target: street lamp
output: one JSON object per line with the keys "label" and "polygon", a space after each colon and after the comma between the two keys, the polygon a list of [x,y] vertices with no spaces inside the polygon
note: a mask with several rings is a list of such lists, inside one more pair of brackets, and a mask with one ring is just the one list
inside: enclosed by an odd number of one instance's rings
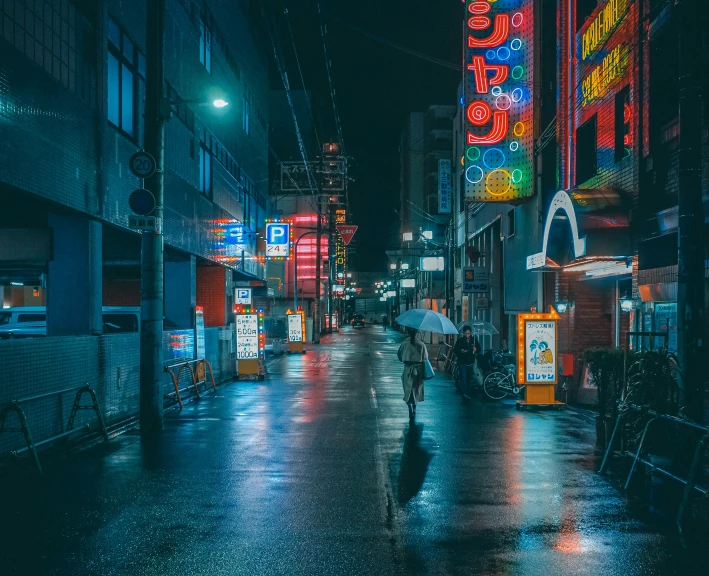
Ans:
{"label": "street lamp", "polygon": [[222,99],[215,99],[213,102],[213,106],[217,108],[223,108],[229,105],[230,104],[226,101]]}

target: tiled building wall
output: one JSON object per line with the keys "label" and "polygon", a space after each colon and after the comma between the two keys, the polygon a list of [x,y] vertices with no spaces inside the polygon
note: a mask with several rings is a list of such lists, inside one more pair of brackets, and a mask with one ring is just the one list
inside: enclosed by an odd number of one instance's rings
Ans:
{"label": "tiled building wall", "polygon": [[198,267],[197,274],[197,290],[196,295],[197,306],[204,307],[204,319],[206,327],[223,326],[226,324],[226,308],[225,285],[226,280],[224,267]]}
{"label": "tiled building wall", "polygon": [[[128,159],[143,143],[143,129],[132,139],[107,121],[107,22],[110,14],[141,51],[145,51],[145,3],[140,0],[98,0],[80,3],[84,13],[68,0],[0,0],[0,119],[3,137],[0,141],[0,183],[41,197],[125,228],[128,224],[128,196],[141,182],[128,171]],[[209,106],[192,106],[196,118],[190,127],[175,116],[166,124],[165,244],[217,261],[218,254],[209,236],[215,219],[250,220],[254,228],[266,217],[263,184],[267,179],[267,114],[268,83],[266,64],[255,43],[245,2],[167,0],[165,54],[167,79],[180,98],[212,100],[212,88],[219,87],[231,105],[221,111]],[[199,194],[199,142],[211,134],[213,189],[211,200]],[[209,75],[199,61],[200,21],[209,8],[213,15],[212,71]],[[243,127],[244,96],[251,99],[249,133]],[[218,36],[231,44],[217,44],[217,27],[227,20],[231,26]],[[143,111],[144,89],[138,96],[139,116]],[[248,203],[244,194],[251,189],[256,198]],[[247,216],[242,209],[247,203],[251,209]]]}
{"label": "tiled building wall", "polygon": [[[642,149],[639,134],[641,107],[638,79],[641,59],[638,28],[638,2],[628,2],[627,14],[596,52],[583,61],[581,51],[581,32],[577,32],[575,22],[569,22],[570,5],[576,5],[576,0],[557,0],[557,25],[561,35],[558,47],[558,89],[557,140],[559,144],[559,188],[564,189],[579,187],[580,191],[570,193],[580,207],[594,208],[583,189],[613,191],[610,195],[606,192],[604,200],[618,203],[611,198],[617,191],[620,195],[621,205],[634,206],[638,205],[639,160]],[[569,158],[568,144],[571,138],[574,147],[577,143],[577,129],[593,116],[597,116],[597,174],[584,182],[576,178],[574,154]],[[596,66],[603,66],[603,60],[614,45],[620,45],[626,49],[620,68],[622,72],[599,97],[584,104],[582,92],[582,84]],[[615,159],[615,95],[629,86],[631,112],[630,155],[620,160]],[[605,6],[605,2],[599,2],[599,8],[589,17],[592,21],[600,9]],[[579,63],[575,68],[569,67],[568,62]],[[572,45],[575,53],[569,54]]]}

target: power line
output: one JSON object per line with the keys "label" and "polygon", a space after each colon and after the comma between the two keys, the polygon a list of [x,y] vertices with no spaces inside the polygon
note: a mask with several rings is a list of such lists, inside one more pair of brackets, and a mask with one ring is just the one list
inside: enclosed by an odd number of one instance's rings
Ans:
{"label": "power line", "polygon": [[[293,120],[299,147],[306,171],[310,188],[312,190],[318,191],[315,181],[313,177],[310,164],[307,157],[307,152],[305,148],[296,113],[292,98],[288,76],[282,59],[282,55],[276,45],[271,25],[265,11],[264,2],[261,2],[261,13],[265,23],[267,32],[273,48],[274,56],[281,77]],[[277,26],[274,20],[273,27]]]}
{"label": "power line", "polygon": [[334,16],[329,16],[329,19],[349,29],[395,49],[427,61],[460,73],[463,70],[461,66],[442,59],[436,58],[396,43],[388,39],[374,34],[355,26],[348,22]]}
{"label": "power line", "polygon": [[291,25],[289,17],[289,12],[285,4],[284,0],[282,0],[283,9],[290,36],[297,65],[300,76],[302,87],[309,115],[312,122],[315,136],[318,143],[318,149],[323,150],[321,141],[313,113],[312,108],[312,103],[307,91],[301,66],[297,50]]}
{"label": "power line", "polygon": [[342,155],[346,157],[345,146],[340,118],[338,111],[336,96],[332,75],[331,62],[328,55],[327,48],[327,44],[325,35],[326,31],[322,16],[322,14],[319,0],[317,6],[322,41],[329,86],[335,119],[336,127],[340,144],[342,148]]}

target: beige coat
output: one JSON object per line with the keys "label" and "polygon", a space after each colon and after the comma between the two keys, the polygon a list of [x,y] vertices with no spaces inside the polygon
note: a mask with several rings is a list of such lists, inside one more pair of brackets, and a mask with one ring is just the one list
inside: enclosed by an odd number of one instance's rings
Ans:
{"label": "beige coat", "polygon": [[397,354],[399,360],[405,363],[404,370],[402,376],[402,381],[404,392],[404,401],[408,402],[412,394],[416,403],[424,401],[424,376],[425,372],[423,362],[424,359],[428,359],[428,353],[425,344],[417,339],[412,343],[409,337],[401,345]]}

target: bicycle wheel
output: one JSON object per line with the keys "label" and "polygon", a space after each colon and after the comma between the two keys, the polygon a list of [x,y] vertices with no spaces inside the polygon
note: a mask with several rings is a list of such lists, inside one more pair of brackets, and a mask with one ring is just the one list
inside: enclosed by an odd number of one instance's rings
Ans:
{"label": "bicycle wheel", "polygon": [[451,376],[453,377],[454,381],[458,382],[459,378],[459,370],[457,361],[454,359],[451,364]]}
{"label": "bicycle wheel", "polygon": [[500,400],[507,396],[510,391],[507,377],[504,373],[498,372],[491,372],[485,379],[483,385],[483,390],[488,397],[494,400]]}

